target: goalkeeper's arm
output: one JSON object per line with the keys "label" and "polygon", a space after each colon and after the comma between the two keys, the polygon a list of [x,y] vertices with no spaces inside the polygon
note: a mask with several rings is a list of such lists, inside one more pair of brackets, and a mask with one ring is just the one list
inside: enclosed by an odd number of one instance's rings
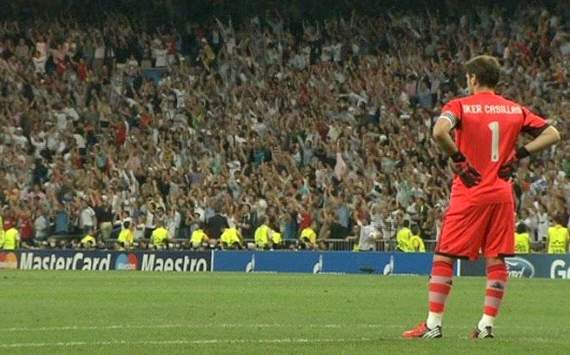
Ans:
{"label": "goalkeeper's arm", "polygon": [[518,148],[511,158],[510,157],[506,163],[499,168],[499,177],[506,180],[513,178],[515,172],[519,165],[519,161],[535,153],[545,149],[559,142],[561,138],[557,129],[551,126],[549,126],[541,132],[535,139],[525,145]]}
{"label": "goalkeeper's arm", "polygon": [[453,162],[452,169],[454,173],[458,175],[466,187],[470,188],[479,184],[481,180],[481,174],[468,162],[466,157],[460,152],[450,134],[450,131],[453,127],[452,121],[443,116],[437,120],[433,129],[433,137],[434,139],[442,150],[449,155]]}
{"label": "goalkeeper's arm", "polygon": [[440,148],[448,155],[451,156],[459,151],[451,136],[450,131],[453,127],[451,121],[447,119],[438,119],[435,124],[433,130],[433,138],[437,143]]}
{"label": "goalkeeper's arm", "polygon": [[549,126],[543,131],[535,139],[524,146],[524,149],[526,149],[530,155],[531,154],[538,152],[547,148],[559,142],[561,138],[559,133],[557,129],[552,126]]}

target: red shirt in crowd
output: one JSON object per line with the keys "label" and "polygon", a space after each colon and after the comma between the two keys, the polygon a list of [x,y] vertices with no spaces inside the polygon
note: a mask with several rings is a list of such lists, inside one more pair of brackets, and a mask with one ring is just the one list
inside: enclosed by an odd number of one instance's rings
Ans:
{"label": "red shirt in crowd", "polygon": [[80,63],[77,70],[78,76],[80,80],[80,81],[84,81],[87,79],[88,71],[86,63]]}
{"label": "red shirt in crowd", "polygon": [[127,131],[126,126],[124,122],[120,122],[122,123],[117,124],[115,130],[116,138],[116,142],[117,146],[121,146],[125,144],[127,136]]}
{"label": "red shirt in crowd", "polygon": [[19,223],[19,227],[20,237],[22,241],[28,241],[32,239],[33,237],[33,232],[32,223],[31,219],[27,216],[24,216],[20,218]]}
{"label": "red shirt in crowd", "polygon": [[310,227],[313,221],[312,216],[307,212],[302,212],[299,216],[300,221],[299,222],[299,230],[302,230],[306,228]]}

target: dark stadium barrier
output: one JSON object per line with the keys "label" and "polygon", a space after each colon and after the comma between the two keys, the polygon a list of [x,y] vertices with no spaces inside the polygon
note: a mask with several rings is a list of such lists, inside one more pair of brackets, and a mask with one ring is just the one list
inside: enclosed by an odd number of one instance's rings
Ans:
{"label": "dark stadium barrier", "polygon": [[[324,240],[318,240],[319,249],[325,251],[354,251],[357,245],[355,239],[326,239]],[[397,243],[396,240],[380,240],[375,243],[375,251],[395,251]],[[189,249],[189,238],[175,238],[170,244],[170,249],[176,250]],[[284,239],[280,249],[293,249],[297,247],[298,243],[298,239]],[[433,251],[436,244],[436,240],[424,240],[425,247],[428,252]],[[116,238],[112,238],[104,242],[105,247],[108,249],[114,249],[116,244]],[[255,241],[252,239],[243,239],[243,245],[246,246],[249,244],[254,245]],[[141,239],[136,241],[136,243],[141,243],[145,245],[150,245],[150,239]],[[78,235],[73,238],[78,241],[80,239]]]}
{"label": "dark stadium barrier", "polygon": [[[343,251],[353,251],[357,245],[357,239],[327,239],[322,241],[325,246],[326,250]],[[375,242],[375,251],[395,251],[398,242],[394,239],[389,239],[387,240],[379,240]],[[434,251],[437,241],[429,239],[425,239],[423,241],[427,252],[428,251]]]}

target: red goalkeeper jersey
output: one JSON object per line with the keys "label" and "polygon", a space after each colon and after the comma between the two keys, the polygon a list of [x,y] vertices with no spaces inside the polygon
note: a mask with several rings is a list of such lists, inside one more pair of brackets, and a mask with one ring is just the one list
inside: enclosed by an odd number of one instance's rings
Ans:
{"label": "red goalkeeper jersey", "polygon": [[456,99],[451,101],[444,106],[441,116],[450,120],[455,129],[455,141],[459,151],[463,153],[476,170],[480,172],[482,179],[481,184],[468,189],[457,176],[454,178],[451,195],[451,199],[460,199],[472,204],[479,204],[513,202],[511,183],[504,181],[498,177],[498,169],[506,162],[516,149],[518,138],[522,131],[536,137],[548,126],[544,119],[536,115],[526,108],[516,103],[491,92],[482,92],[470,96]]}

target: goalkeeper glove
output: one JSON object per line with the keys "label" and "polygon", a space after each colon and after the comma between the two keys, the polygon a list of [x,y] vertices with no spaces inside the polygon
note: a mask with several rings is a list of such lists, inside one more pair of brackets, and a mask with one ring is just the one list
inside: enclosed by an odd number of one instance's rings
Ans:
{"label": "goalkeeper glove", "polygon": [[459,151],[451,155],[452,162],[452,169],[454,173],[458,176],[466,187],[470,188],[477,185],[481,182],[481,176],[479,172],[473,167],[469,163],[466,158],[462,153]]}
{"label": "goalkeeper glove", "polygon": [[515,173],[518,168],[521,159],[528,157],[531,153],[523,146],[516,150],[509,158],[505,164],[501,166],[499,170],[498,175],[501,179],[508,181],[513,178]]}

